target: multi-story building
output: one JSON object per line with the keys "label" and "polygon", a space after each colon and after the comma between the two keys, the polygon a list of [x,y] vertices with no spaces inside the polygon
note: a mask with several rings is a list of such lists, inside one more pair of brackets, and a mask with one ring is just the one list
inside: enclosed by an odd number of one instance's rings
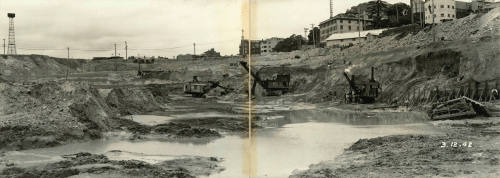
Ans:
{"label": "multi-story building", "polygon": [[359,16],[356,14],[339,14],[335,16],[320,23],[319,28],[320,26],[320,41],[324,41],[326,39],[331,35],[337,33],[345,33],[349,32],[362,31],[371,28],[372,22],[372,20],[367,19],[367,15],[362,16],[364,15]]}
{"label": "multi-story building", "polygon": [[[239,48],[239,55],[241,56],[245,56],[249,54],[249,40],[243,39],[242,38]],[[250,40],[251,53],[252,55],[256,54],[260,54],[261,52],[261,40]]]}
{"label": "multi-story building", "polygon": [[282,38],[273,37],[261,41],[260,48],[261,55],[262,54],[268,54],[274,51],[274,47],[281,41],[284,39]]}
{"label": "multi-story building", "polygon": [[428,24],[435,24],[442,23],[442,22],[456,19],[456,7],[455,0],[426,0],[424,5],[425,7],[425,23]]}

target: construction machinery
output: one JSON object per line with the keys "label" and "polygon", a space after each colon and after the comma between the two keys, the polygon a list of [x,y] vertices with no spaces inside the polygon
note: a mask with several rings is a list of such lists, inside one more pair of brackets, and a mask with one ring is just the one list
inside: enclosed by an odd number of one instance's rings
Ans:
{"label": "construction machinery", "polygon": [[218,87],[224,89],[224,93],[227,93],[233,90],[232,88],[221,86],[219,81],[201,81],[199,77],[197,76],[193,76],[193,81],[184,84],[184,93],[189,94],[190,94],[194,97],[206,97],[206,94],[212,90]]}
{"label": "construction machinery", "polygon": [[249,67],[247,62],[243,61],[240,61],[240,65],[248,72],[249,72],[252,77],[254,80],[251,90],[252,90],[252,93],[255,93],[255,88],[257,83],[265,89],[265,95],[268,96],[279,96],[285,93],[290,91],[290,74],[288,73],[277,74],[275,78],[270,80],[264,80],[260,78],[258,74],[253,72],[254,70],[250,71]]}
{"label": "construction machinery", "polygon": [[431,109],[428,112],[428,114],[432,120],[459,119],[466,118],[470,118],[478,116],[489,116],[490,114],[487,108],[482,104],[478,102],[467,97],[463,96],[463,97],[450,100],[433,104]]}
{"label": "construction machinery", "polygon": [[349,85],[349,87],[346,91],[345,98],[346,103],[357,103],[362,104],[373,103],[378,96],[379,95],[380,83],[374,80],[374,69],[372,66],[371,72],[371,76],[370,80],[367,80],[360,77],[355,78],[354,74],[350,79],[346,72],[343,73]]}

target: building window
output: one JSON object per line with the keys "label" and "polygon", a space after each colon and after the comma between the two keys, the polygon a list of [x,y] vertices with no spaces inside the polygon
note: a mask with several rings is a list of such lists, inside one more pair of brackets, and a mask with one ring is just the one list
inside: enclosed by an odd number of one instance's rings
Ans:
{"label": "building window", "polygon": [[453,18],[455,18],[455,15],[452,15]]}
{"label": "building window", "polygon": [[349,24],[348,28],[349,32],[351,30],[351,26]]}
{"label": "building window", "polygon": [[343,23],[343,21],[344,20],[340,19],[340,23]]}
{"label": "building window", "polygon": [[450,5],[447,5],[447,8],[450,8]]}
{"label": "building window", "polygon": [[444,5],[440,5],[440,8],[444,8]]}
{"label": "building window", "polygon": [[341,39],[340,42],[343,42],[345,40]]}
{"label": "building window", "polygon": [[351,22],[351,20],[348,20],[349,25]]}
{"label": "building window", "polygon": [[441,17],[444,17],[444,14],[442,12]]}
{"label": "building window", "polygon": [[448,17],[450,17],[450,14],[447,14]]}
{"label": "building window", "polygon": [[452,4],[452,9],[454,9],[455,8]]}
{"label": "building window", "polygon": [[352,41],[356,41],[355,37],[354,39],[353,37]]}
{"label": "building window", "polygon": [[340,25],[340,30],[343,30],[343,25]]}
{"label": "building window", "polygon": [[357,26],[357,30],[360,30],[360,28],[361,27]]}

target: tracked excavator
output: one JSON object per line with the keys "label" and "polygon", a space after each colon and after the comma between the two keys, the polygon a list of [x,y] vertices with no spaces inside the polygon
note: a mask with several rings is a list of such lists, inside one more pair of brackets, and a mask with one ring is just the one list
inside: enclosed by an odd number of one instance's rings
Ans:
{"label": "tracked excavator", "polygon": [[220,81],[201,81],[199,77],[197,76],[193,76],[193,81],[185,83],[184,86],[184,93],[186,94],[190,94],[194,97],[206,97],[206,94],[212,90],[218,87],[224,89],[225,93],[227,93],[233,91],[234,89],[220,85]]}
{"label": "tracked excavator", "polygon": [[349,85],[349,89],[346,91],[345,98],[346,103],[353,103],[366,104],[375,102],[375,100],[378,96],[380,87],[380,83],[374,80],[374,69],[372,66],[371,72],[371,76],[370,80],[364,80],[360,79],[356,80],[354,78],[354,74],[351,79],[346,72],[343,73]]}
{"label": "tracked excavator", "polygon": [[266,97],[267,96],[279,96],[286,93],[290,91],[290,74],[277,74],[275,79],[268,80],[264,80],[260,78],[258,74],[254,72],[253,71],[257,71],[252,69],[251,73],[247,62],[243,61],[239,61],[240,65],[248,72],[249,72],[252,77],[254,80],[253,84],[252,82],[252,87],[251,89],[252,93],[255,93],[255,88],[258,83],[263,88],[264,88]]}

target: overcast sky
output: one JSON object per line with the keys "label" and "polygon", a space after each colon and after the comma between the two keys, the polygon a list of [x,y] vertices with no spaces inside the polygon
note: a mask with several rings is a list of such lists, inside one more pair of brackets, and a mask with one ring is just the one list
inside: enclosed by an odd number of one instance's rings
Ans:
{"label": "overcast sky", "polygon": [[[0,33],[6,40],[8,36],[8,20],[6,13],[11,12],[16,13],[15,23],[17,51],[21,54],[43,54],[60,57],[66,57],[67,53],[66,48],[70,47],[70,56],[76,58],[90,58],[94,56],[111,56],[114,52],[114,43],[117,43],[118,52],[121,56],[125,56],[124,41],[128,41],[129,55],[164,56],[170,57],[180,54],[193,53],[193,43],[197,43],[196,50],[198,54],[213,48],[225,55],[237,54],[243,27],[242,19],[246,17],[243,12],[247,0],[0,0],[0,13],[5,15],[0,20]],[[256,39],[264,39],[270,37],[287,37],[293,34],[304,34],[304,27],[310,27],[311,22],[316,25],[329,17],[329,0],[252,0],[252,18],[254,33],[252,37]],[[336,0],[334,6],[334,14],[341,13],[350,7],[369,0]],[[408,3],[409,0],[387,0],[391,3],[400,2]]]}

